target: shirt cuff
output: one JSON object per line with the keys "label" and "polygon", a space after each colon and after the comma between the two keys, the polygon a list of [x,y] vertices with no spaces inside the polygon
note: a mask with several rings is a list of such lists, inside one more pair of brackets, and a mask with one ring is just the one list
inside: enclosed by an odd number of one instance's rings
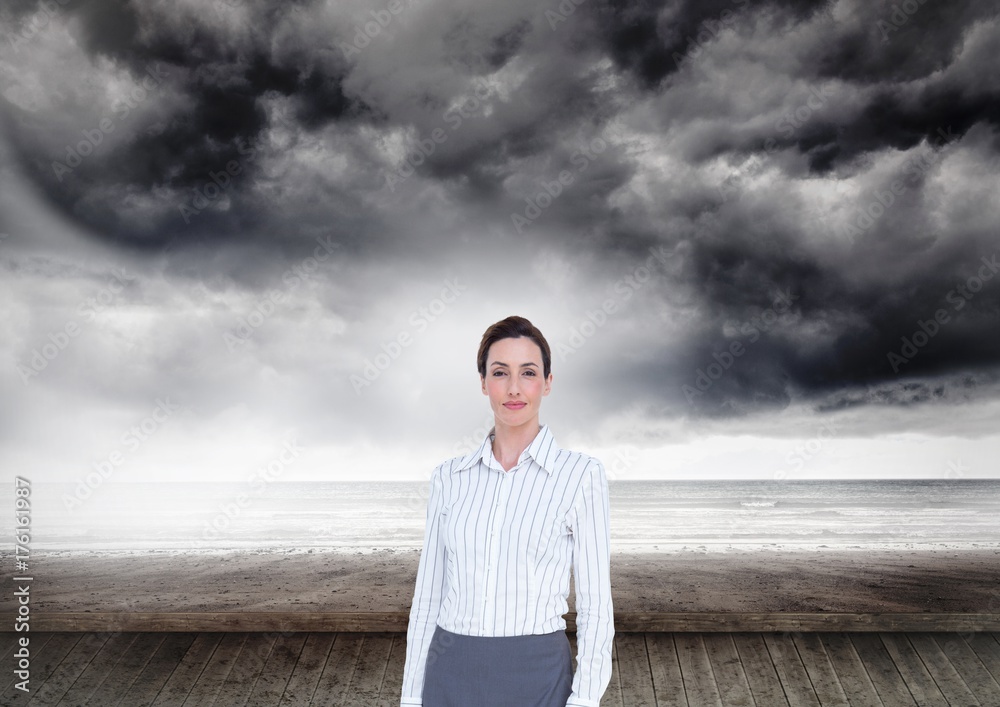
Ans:
{"label": "shirt cuff", "polygon": [[402,698],[400,703],[401,707],[422,707],[423,703],[421,698],[406,698]]}
{"label": "shirt cuff", "polygon": [[566,707],[600,707],[600,701],[595,701],[577,697],[570,697],[566,703]]}

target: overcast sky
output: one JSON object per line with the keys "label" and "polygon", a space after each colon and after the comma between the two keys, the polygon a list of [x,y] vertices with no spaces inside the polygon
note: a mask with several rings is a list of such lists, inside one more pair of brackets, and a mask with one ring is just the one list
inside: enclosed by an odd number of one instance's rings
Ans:
{"label": "overcast sky", "polygon": [[3,123],[0,210],[0,465],[36,480],[78,481],[101,466],[109,480],[240,480],[269,463],[282,480],[426,479],[436,463],[477,446],[493,421],[476,372],[475,351],[487,325],[515,313],[539,326],[553,348],[553,387],[540,415],[561,445],[600,456],[613,478],[998,478],[1000,399],[1000,73],[1000,20],[993,2],[610,2],[606,0],[283,2],[256,0],[95,2],[5,2],[0,59]]}

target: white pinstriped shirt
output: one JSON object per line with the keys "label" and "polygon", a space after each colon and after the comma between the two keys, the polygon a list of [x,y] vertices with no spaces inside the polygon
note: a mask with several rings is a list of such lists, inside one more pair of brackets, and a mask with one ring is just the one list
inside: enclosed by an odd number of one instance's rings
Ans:
{"label": "white pinstriped shirt", "polygon": [[435,624],[454,633],[478,636],[506,636],[547,633],[566,629],[570,566],[575,579],[577,622],[577,665],[567,706],[597,707],[611,679],[614,629],[610,577],[609,495],[606,475],[602,462],[588,455],[559,448],[545,424],[508,473],[504,471],[492,452],[493,427],[477,451],[450,459],[435,468],[431,476],[424,541],[409,618],[401,705],[422,705],[423,676]]}

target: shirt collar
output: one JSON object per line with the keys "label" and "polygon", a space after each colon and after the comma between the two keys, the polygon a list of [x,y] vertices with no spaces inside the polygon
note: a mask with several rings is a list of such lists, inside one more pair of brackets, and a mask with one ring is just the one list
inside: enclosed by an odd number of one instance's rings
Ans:
{"label": "shirt collar", "polygon": [[[555,463],[559,448],[547,424],[543,425],[533,440],[526,449],[525,452],[550,475],[555,472]],[[453,468],[453,473],[469,468],[481,460],[486,464],[492,451],[491,437],[495,432],[495,425],[486,435],[479,448],[462,458],[458,466]]]}

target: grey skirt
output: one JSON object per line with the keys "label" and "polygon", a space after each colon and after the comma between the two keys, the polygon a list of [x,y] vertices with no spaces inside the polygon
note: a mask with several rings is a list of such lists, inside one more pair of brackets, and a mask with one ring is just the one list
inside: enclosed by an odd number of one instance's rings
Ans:
{"label": "grey skirt", "polygon": [[565,630],[542,634],[494,637],[471,636],[453,633],[437,625],[427,655],[422,696],[424,707],[564,707],[572,691],[572,660],[570,644]]}

